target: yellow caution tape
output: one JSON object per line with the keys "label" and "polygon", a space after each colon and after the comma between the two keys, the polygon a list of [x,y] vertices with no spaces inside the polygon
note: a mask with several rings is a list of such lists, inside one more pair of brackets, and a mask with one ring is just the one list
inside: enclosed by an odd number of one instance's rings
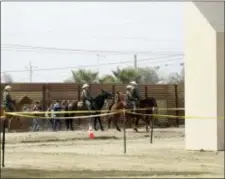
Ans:
{"label": "yellow caution tape", "polygon": [[[111,112],[111,110],[82,110],[78,111],[53,111],[55,112],[51,111],[40,111],[24,112],[11,112],[10,114],[14,113],[19,114],[68,114],[75,113],[73,114],[80,113],[88,113],[103,112]],[[139,111],[144,111],[153,109],[158,110],[184,110],[184,108],[139,108],[134,110]],[[121,111],[121,109],[117,110],[112,110],[115,111]],[[129,111],[133,109],[127,109]]]}
{"label": "yellow caution tape", "polygon": [[[23,114],[11,113],[7,113],[8,115],[22,117],[26,118],[35,119],[35,118],[38,119],[65,119],[63,120],[70,119],[79,119],[95,117],[101,117],[105,116],[112,115],[119,113],[120,112],[112,112],[110,113],[99,114],[93,115],[81,116],[65,117],[48,117],[36,116]],[[0,116],[3,117],[5,116]],[[119,111],[121,112],[123,111]]]}
{"label": "yellow caution tape", "polygon": [[[7,114],[12,116],[16,116],[28,118],[50,119],[70,119],[85,118],[89,118],[90,116],[94,117],[112,115],[117,113],[124,112],[130,114],[146,116],[164,117],[171,118],[178,118],[185,119],[189,118],[210,119],[224,119],[224,117],[216,116],[218,117],[191,116],[181,116],[171,115],[153,114],[146,114],[134,112],[131,112],[131,109],[121,109],[117,110],[93,110],[89,111],[85,110],[77,111],[57,111],[55,112],[51,111],[41,112],[37,111],[31,112],[3,112],[4,115]],[[107,114],[99,114],[93,115],[93,114],[85,116],[66,117],[47,117],[35,116],[35,114],[65,114],[72,113],[74,114],[95,113],[98,112],[104,112]],[[162,110],[184,110],[184,108],[155,108],[153,109]],[[147,110],[152,109],[154,108],[138,108],[140,109],[136,109],[136,111]],[[1,116],[1,120],[5,118],[5,116]]]}
{"label": "yellow caution tape", "polygon": [[148,116],[160,117],[175,118],[187,119],[187,118],[191,119],[189,118],[193,118],[197,119],[195,118],[204,119],[224,119],[225,117],[215,116],[217,117],[213,116],[215,117],[200,116],[183,116],[169,115],[153,114],[147,114],[132,112],[126,112],[126,113],[135,115]]}

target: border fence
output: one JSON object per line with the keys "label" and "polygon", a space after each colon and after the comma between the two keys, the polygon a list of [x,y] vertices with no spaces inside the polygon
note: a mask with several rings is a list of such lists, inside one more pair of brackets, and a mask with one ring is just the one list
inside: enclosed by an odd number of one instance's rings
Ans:
{"label": "border fence", "polygon": [[[37,100],[42,102],[47,109],[48,104],[53,100],[79,100],[80,98],[81,89],[82,85],[73,83],[14,83],[10,85],[13,87],[12,96],[16,100],[25,95],[29,96],[31,98],[35,101]],[[155,85],[139,85],[140,92],[141,98],[151,97],[155,97],[160,108],[184,108],[184,85],[176,85],[159,84]],[[125,92],[126,85],[99,84],[90,84],[90,89],[93,96],[97,95],[101,89],[112,92],[114,96],[117,91],[121,92]],[[163,122],[169,125],[175,125],[179,126],[184,124],[184,119],[180,119],[179,117],[175,118],[169,118],[165,117],[160,119],[162,123]],[[159,112],[160,114],[182,116],[184,116],[185,110],[164,110]],[[1,84],[1,90],[3,90],[6,84]]]}

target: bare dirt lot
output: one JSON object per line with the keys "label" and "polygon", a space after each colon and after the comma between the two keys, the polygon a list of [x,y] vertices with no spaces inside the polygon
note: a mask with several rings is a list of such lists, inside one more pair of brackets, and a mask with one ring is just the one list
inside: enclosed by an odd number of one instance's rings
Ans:
{"label": "bare dirt lot", "polygon": [[74,177],[78,178],[101,177],[192,177],[224,177],[224,152],[185,151],[184,146],[184,128],[177,129],[173,128],[155,129],[153,144],[150,144],[148,134],[143,132],[138,133],[128,130],[127,135],[127,154],[123,154],[123,134],[113,130],[102,132],[95,132],[96,139],[88,139],[87,131],[65,132],[67,131],[57,132],[21,133],[6,133],[6,167],[2,169],[1,174],[3,178],[8,177],[13,178],[18,177],[22,178],[39,177],[61,177],[69,178]]}

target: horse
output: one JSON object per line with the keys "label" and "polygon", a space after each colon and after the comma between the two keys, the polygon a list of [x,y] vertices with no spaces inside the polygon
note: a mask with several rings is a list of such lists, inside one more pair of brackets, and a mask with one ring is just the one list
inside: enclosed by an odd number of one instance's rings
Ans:
{"label": "horse", "polygon": [[[19,100],[18,102],[15,100],[12,101],[15,107],[16,108],[12,111],[10,112],[21,112],[23,107],[25,104],[29,104],[29,105],[33,103],[33,100],[26,95],[24,96],[22,96]],[[9,115],[11,114],[6,114],[5,117],[6,122],[5,120],[5,122],[6,126],[4,127],[8,128],[8,132],[9,130],[10,132],[11,122],[16,120],[14,119],[17,119],[17,123],[18,121],[21,129],[21,123],[22,125],[23,121],[19,116]],[[3,110],[1,106],[1,114]]]}
{"label": "horse", "polygon": [[152,124],[153,126],[153,114],[156,114],[158,112],[157,109],[158,106],[155,98],[153,97],[148,97],[144,99],[141,99],[139,103],[138,108],[147,108],[142,110],[136,111],[140,114],[147,114],[146,116],[142,115],[136,115],[135,126],[135,131],[139,132],[138,131],[138,129],[137,129],[140,118],[141,119],[145,122],[146,132],[149,132],[149,128]]}
{"label": "horse", "polygon": [[[85,113],[73,114],[71,112],[71,118],[72,116],[87,115],[100,115],[101,113],[100,111],[104,105],[106,99],[112,98],[113,96],[114,95],[110,92],[104,91],[102,88],[100,94],[96,96],[96,97],[91,100],[91,109],[93,110],[97,110],[97,112],[94,112],[90,114],[89,113]],[[77,111],[87,110],[87,109],[82,101],[73,101],[69,103],[68,106],[67,110],[70,111]],[[98,117],[94,117],[93,124],[94,122],[94,129],[97,130],[97,121],[99,122],[100,128],[103,132],[104,130],[102,123],[101,118],[100,116],[96,116]]]}
{"label": "horse", "polygon": [[[146,129],[147,133],[149,131],[148,126],[150,126],[150,121],[152,118],[153,117],[149,115],[152,115],[154,111],[152,107],[156,108],[157,106],[157,104],[155,98],[151,97],[152,98],[148,98],[141,100],[140,99],[140,104],[137,106],[140,108],[148,108],[145,110],[143,110],[137,113],[142,114],[147,114],[150,116],[138,115],[130,113],[125,113],[125,125],[127,124],[128,118],[132,118],[133,119],[132,124],[133,122],[135,126],[134,129],[137,133],[138,131],[137,127],[140,119],[142,119],[146,124]],[[131,107],[125,101],[125,97],[123,93],[119,92],[117,92],[117,96],[118,98],[109,110],[112,112],[116,110],[129,109],[131,110]],[[117,123],[118,122],[118,118],[120,118],[121,114],[122,113],[118,113],[113,115],[108,119],[108,128],[110,128],[111,122],[113,120],[116,127],[117,131],[121,131]]]}
{"label": "horse", "polygon": [[[109,112],[116,112],[117,110],[121,110],[126,108],[127,106],[127,104],[126,104],[124,95],[120,92],[118,92],[117,91],[116,96],[114,103],[109,106]],[[117,131],[121,131],[118,125],[118,119],[121,117],[121,113],[117,113],[112,115],[108,118],[108,129],[109,129],[111,125],[111,121],[113,121]]]}

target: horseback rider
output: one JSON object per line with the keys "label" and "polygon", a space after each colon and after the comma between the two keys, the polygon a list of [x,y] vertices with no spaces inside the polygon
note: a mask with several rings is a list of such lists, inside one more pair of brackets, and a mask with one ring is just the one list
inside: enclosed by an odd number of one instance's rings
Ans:
{"label": "horseback rider", "polygon": [[12,87],[10,85],[6,85],[8,86],[5,86],[3,94],[2,102],[2,106],[5,111],[8,112],[12,112],[16,110],[16,108],[14,104],[14,102],[12,98],[10,92],[11,94]]}
{"label": "horseback rider", "polygon": [[131,91],[132,86],[131,85],[127,85],[126,88],[126,101],[128,105],[132,105],[131,102],[132,104],[131,100],[132,96]]}
{"label": "horseback rider", "polygon": [[88,110],[91,110],[92,106],[91,101],[92,101],[92,97],[91,97],[89,89],[89,85],[88,84],[84,84],[82,87],[81,98],[85,106]]}
{"label": "horseback rider", "polygon": [[136,109],[140,99],[140,95],[139,90],[137,86],[137,83],[135,81],[131,81],[130,84],[131,86],[130,91],[130,95],[128,96],[131,103],[132,107],[134,110]]}
{"label": "horseback rider", "polygon": [[[92,98],[90,94],[89,85],[90,84],[85,84],[82,86],[81,99],[83,101],[84,105],[88,110],[89,111],[93,110],[92,109]],[[93,124],[93,120],[91,116],[89,119],[89,130],[92,129]]]}

